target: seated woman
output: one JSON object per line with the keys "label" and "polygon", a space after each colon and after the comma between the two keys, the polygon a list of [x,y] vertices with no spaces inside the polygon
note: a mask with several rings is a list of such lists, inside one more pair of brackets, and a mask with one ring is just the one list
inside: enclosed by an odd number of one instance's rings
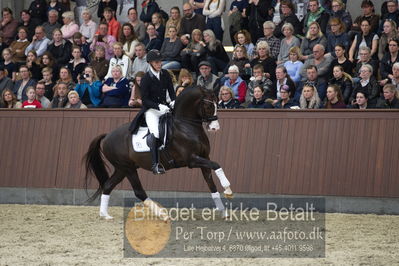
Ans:
{"label": "seated woman", "polygon": [[349,99],[352,93],[353,86],[353,82],[351,76],[345,72],[344,71],[343,67],[339,65],[337,65],[333,67],[333,78],[329,80],[329,85],[337,85],[340,89],[341,93],[343,96],[344,101],[347,105],[349,103]]}
{"label": "seated woman", "polygon": [[79,32],[76,32],[73,36],[73,46],[77,46],[80,48],[82,56],[86,61],[87,62],[89,62],[91,50],[90,49],[90,43],[87,42],[85,37]]}
{"label": "seated woman", "polygon": [[228,67],[235,65],[238,67],[240,77],[245,80],[249,80],[251,76],[252,69],[247,65],[251,65],[249,60],[247,51],[245,47],[245,46],[236,45],[234,50],[233,53],[232,59],[231,59],[225,72],[227,73]]}
{"label": "seated woman", "polygon": [[27,88],[31,86],[34,87],[36,86],[36,82],[35,80],[31,78],[31,74],[28,67],[25,65],[23,65],[19,67],[19,76],[21,79],[15,82],[13,93],[17,96],[17,100],[22,102],[26,100],[27,100],[26,91]]}
{"label": "seated woman", "polygon": [[379,100],[377,104],[377,108],[388,109],[399,109],[399,97],[398,92],[395,85],[391,84],[388,84],[383,87],[383,96],[384,98]]}
{"label": "seated woman", "polygon": [[177,86],[181,86],[186,87],[184,88],[191,87],[194,83],[194,81],[192,76],[190,72],[186,69],[181,69],[178,77]]}
{"label": "seated woman", "polygon": [[248,55],[249,59],[252,59],[252,55],[254,54],[254,50],[255,48],[253,43],[252,42],[250,33],[246,30],[245,29],[237,32],[234,36],[234,38],[237,44],[236,43],[235,47],[240,46],[244,46]]}
{"label": "seated woman", "polygon": [[336,57],[331,63],[331,68],[330,73],[332,76],[333,72],[333,67],[338,65],[343,67],[344,72],[345,72],[350,75],[352,75],[353,71],[353,63],[346,58],[345,53],[346,55],[345,47],[341,44],[337,44],[335,47],[335,53]]}
{"label": "seated woman", "polygon": [[292,95],[293,95],[289,85],[283,84],[285,85],[281,85],[279,90],[280,94],[280,99],[275,102],[274,104],[274,108],[281,109],[288,109],[295,106],[299,106],[298,105],[291,96]]}
{"label": "seated woman", "polygon": [[136,35],[134,31],[133,25],[129,23],[124,23],[126,24],[123,24],[122,28],[119,34],[119,40],[123,45],[123,51],[124,49],[126,55],[132,60],[134,60],[135,52],[135,48],[136,46],[139,42]]}
{"label": "seated woman", "polygon": [[373,76],[376,77],[380,74],[378,74],[379,63],[378,61],[371,58],[371,51],[369,47],[364,46],[359,49],[359,54],[360,58],[357,62],[354,69],[352,78],[353,76],[354,81],[359,81],[360,79],[359,74],[360,69],[363,65],[368,64],[372,66],[373,70]]}
{"label": "seated woman", "polygon": [[111,71],[112,77],[108,78],[102,85],[101,89],[104,95],[103,99],[100,106],[106,108],[114,108],[127,107],[128,105],[130,94],[129,80],[123,77],[122,69],[120,65],[113,66]]}
{"label": "seated woman", "polygon": [[64,36],[65,40],[70,40],[68,41],[72,42],[72,37],[74,33],[79,32],[79,28],[78,24],[75,23],[74,18],[75,20],[74,13],[71,11],[67,11],[62,14],[63,22],[64,25],[61,28],[62,35]]}
{"label": "seated woman", "polygon": [[349,51],[349,59],[351,62],[355,62],[356,60],[360,59],[359,53],[359,48],[365,46],[370,48],[371,52],[371,58],[376,59],[377,59],[378,49],[378,40],[379,38],[377,34],[373,32],[371,32],[371,26],[369,20],[365,17],[361,22],[361,32],[357,34],[356,34]]}
{"label": "seated woman", "polygon": [[128,79],[132,78],[131,77],[131,72],[132,62],[129,57],[125,54],[122,43],[118,42],[114,42],[113,47],[114,57],[111,58],[109,64],[108,72],[106,76],[105,75],[105,79],[112,77],[112,73],[111,73],[114,66],[118,65],[121,67],[122,71],[122,76]]}
{"label": "seated woman", "polygon": [[37,54],[36,54],[35,50],[32,50],[28,52],[26,60],[26,66],[28,67],[32,77],[34,80],[38,81],[42,79],[41,68],[37,62],[38,62]]}
{"label": "seated woman", "polygon": [[25,100],[22,104],[22,108],[42,108],[42,106],[40,102],[36,99],[36,92],[34,87],[28,87],[26,90],[27,100]]}
{"label": "seated woman", "polygon": [[162,40],[158,37],[154,24],[150,23],[147,26],[146,31],[147,33],[145,39],[143,40],[143,44],[145,45],[147,52],[153,49],[160,50],[162,46]]}
{"label": "seated woman", "polygon": [[232,89],[226,86],[222,86],[220,89],[219,93],[219,97],[218,108],[221,109],[235,109],[240,108],[240,102],[236,99],[234,98]]}
{"label": "seated woman", "polygon": [[81,102],[80,97],[79,99],[79,94],[75,91],[70,91],[68,94],[68,102],[65,108],[76,109],[87,109],[87,106]]}
{"label": "seated woman", "polygon": [[276,63],[274,58],[270,57],[270,49],[268,43],[265,41],[261,41],[257,43],[256,48],[257,56],[250,63],[250,65],[246,65],[246,67],[253,67],[258,64],[262,65],[264,70],[265,76],[266,77],[271,80],[274,81],[276,80],[275,73],[276,67]]}
{"label": "seated woman", "polygon": [[194,29],[192,32],[191,36],[191,40],[187,47],[182,50],[180,54],[182,67],[188,69],[192,72],[197,72],[198,75],[198,67],[197,67],[202,60],[204,60],[205,54],[205,49],[201,44],[202,41],[203,43],[202,36],[202,31],[198,29]]}
{"label": "seated woman", "polygon": [[360,81],[355,83],[354,88],[352,94],[350,98],[350,103],[354,99],[357,92],[360,91],[366,91],[369,95],[369,99],[368,101],[371,106],[375,106],[380,95],[380,89],[378,83],[376,79],[372,74],[373,73],[373,69],[371,65],[365,64],[360,69],[359,73]]}
{"label": "seated woman", "polygon": [[180,53],[183,48],[183,46],[181,42],[179,37],[177,35],[177,29],[175,26],[171,25],[168,32],[169,34],[169,38],[165,38],[162,45],[160,52],[162,56],[162,68],[165,69],[180,69],[181,67],[181,60]]}
{"label": "seated woman", "polygon": [[337,18],[331,18],[329,22],[329,25],[331,29],[331,31],[327,33],[327,43],[326,52],[331,54],[331,55],[335,57],[335,46],[338,44],[342,44],[346,51],[349,49],[350,40],[348,34],[346,33],[346,29],[345,25],[341,19]]}
{"label": "seated woman", "polygon": [[82,77],[84,69],[87,65],[86,60],[81,56],[81,52],[80,47],[76,46],[74,46],[72,50],[72,58],[66,67],[70,70],[74,83],[78,83],[78,80],[83,78]]}
{"label": "seated woman", "polygon": [[68,84],[63,82],[58,82],[54,89],[55,93],[53,99],[50,104],[49,108],[64,108],[68,102],[68,98],[67,96],[69,92]]}
{"label": "seated woman", "polygon": [[327,98],[327,101],[324,107],[324,108],[329,109],[339,109],[346,108],[346,103],[345,105],[341,90],[337,85],[333,84],[332,84],[328,86],[326,96],[327,94],[326,100]]}
{"label": "seated woman", "polygon": [[313,85],[305,84],[302,90],[302,93],[300,97],[300,101],[299,103],[300,109],[317,109],[321,108],[321,101],[318,95],[317,89]]}
{"label": "seated woman", "polygon": [[158,38],[162,41],[163,41],[165,36],[165,28],[163,19],[162,15],[158,12],[152,14],[151,20],[152,24],[156,27],[155,28]]}
{"label": "seated woman", "polygon": [[59,71],[59,78],[56,83],[62,82],[66,84],[67,84],[68,90],[72,90],[75,86],[75,82],[73,81],[72,76],[70,70],[66,67],[61,67]]}
{"label": "seated woman", "polygon": [[254,92],[253,99],[249,104],[247,108],[257,108],[261,109],[268,108],[273,108],[273,107],[270,103],[266,103],[265,100],[264,93],[264,89],[263,87],[258,85],[254,88]]}
{"label": "seated woman", "polygon": [[64,40],[61,30],[57,29],[55,29],[52,34],[53,38],[51,42],[49,44],[47,48],[47,52],[48,51],[52,54],[54,59],[55,59],[55,66],[56,66],[55,70],[60,68],[61,66],[65,66],[69,61],[71,56],[72,50],[72,44],[69,40]]}
{"label": "seated woman", "polygon": [[265,76],[264,70],[262,64],[258,64],[253,67],[253,75],[250,79],[250,81],[248,84],[248,88],[245,99],[246,103],[252,102],[254,93],[254,88],[257,86],[261,86],[263,89],[264,94],[267,95],[271,94],[271,93],[273,82]]}
{"label": "seated woman", "polygon": [[282,30],[285,37],[281,40],[280,51],[277,60],[277,65],[282,64],[284,64],[289,58],[289,50],[293,47],[298,46],[299,48],[301,43],[299,38],[297,38],[294,34],[294,28],[292,24],[288,23],[287,23],[283,25]]}
{"label": "seated woman", "polygon": [[6,48],[2,50],[2,59],[4,60],[0,60],[0,61],[4,61],[2,63],[7,71],[8,75],[7,76],[15,82],[17,78],[17,66],[12,60],[12,53],[10,48]]}
{"label": "seated woman", "polygon": [[368,105],[368,96],[369,96],[367,92],[363,91],[358,91],[356,94],[356,98],[348,108],[357,109],[370,109],[371,107],[372,106]]}
{"label": "seated woman", "polygon": [[247,88],[246,82],[239,76],[239,70],[237,66],[233,65],[228,68],[228,79],[224,82],[224,86],[231,88],[233,92],[234,96],[234,98],[238,100],[241,104],[242,103],[246,100],[245,99]]}
{"label": "seated woman", "polygon": [[302,58],[299,58],[304,61],[310,57],[308,56],[313,56],[313,47],[317,44],[322,44],[325,48],[327,45],[327,40],[320,28],[320,25],[315,21],[311,23],[310,22],[306,36],[302,41],[300,48],[302,53]]}
{"label": "seated woman", "polygon": [[43,80],[45,87],[45,91],[44,96],[51,101],[53,99],[54,93],[54,87],[55,83],[53,79],[53,71],[51,68],[47,67],[46,67],[42,69],[42,72]]}
{"label": "seated woman", "polygon": [[229,58],[226,52],[222,43],[218,40],[217,40],[213,31],[208,29],[203,32],[205,42],[201,42],[201,43],[205,49],[206,53],[207,60],[212,66],[212,73],[216,75],[218,75],[218,71],[223,72],[225,69],[229,61]]}
{"label": "seated woman", "polygon": [[133,88],[132,86],[131,91],[129,102],[128,106],[129,105],[130,107],[141,108],[142,106],[142,102],[140,90],[140,85],[141,81],[145,74],[146,73],[142,71],[138,71],[135,76]]}
{"label": "seated woman", "polygon": [[23,27],[19,27],[18,30],[18,38],[10,44],[9,48],[11,49],[13,56],[12,60],[16,63],[22,63],[26,61],[25,49],[27,48],[30,43],[27,38],[28,34],[28,32],[27,28]]}
{"label": "seated woman", "polygon": [[22,108],[22,106],[21,102],[18,101],[16,96],[13,92],[12,90],[5,88],[1,94],[0,103],[0,107],[3,108],[8,108],[17,109]]}
{"label": "seated woman", "polygon": [[303,65],[303,63],[298,59],[302,57],[302,56],[301,52],[299,48],[300,47],[292,47],[289,52],[289,60],[284,63],[284,67],[286,68],[288,74],[291,78],[295,84],[297,86],[298,86],[300,81],[301,81],[301,69]]}
{"label": "seated woman", "polygon": [[47,51],[43,53],[43,54],[40,58],[39,65],[41,69],[48,67],[53,69],[54,67],[54,59],[52,54],[48,51]]}
{"label": "seated woman", "polygon": [[96,72],[98,76],[100,81],[104,80],[105,77],[108,71],[109,66],[109,62],[110,61],[105,58],[105,48],[101,46],[96,46],[95,51],[90,62],[90,64]]}
{"label": "seated woman", "polygon": [[101,92],[100,88],[102,84],[97,75],[93,67],[87,65],[84,70],[84,74],[82,75],[82,79],[79,80],[79,82],[74,89],[77,92],[80,99],[83,104],[88,107],[98,107],[101,101]]}

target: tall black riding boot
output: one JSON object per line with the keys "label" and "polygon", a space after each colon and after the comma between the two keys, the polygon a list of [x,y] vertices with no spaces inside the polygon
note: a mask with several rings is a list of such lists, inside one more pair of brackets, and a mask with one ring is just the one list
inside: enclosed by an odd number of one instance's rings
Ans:
{"label": "tall black riding boot", "polygon": [[152,170],[154,174],[164,174],[165,172],[165,170],[163,166],[159,162],[159,154],[158,147],[160,146],[159,143],[160,143],[158,139],[152,134],[149,136],[148,145],[149,145],[152,159]]}

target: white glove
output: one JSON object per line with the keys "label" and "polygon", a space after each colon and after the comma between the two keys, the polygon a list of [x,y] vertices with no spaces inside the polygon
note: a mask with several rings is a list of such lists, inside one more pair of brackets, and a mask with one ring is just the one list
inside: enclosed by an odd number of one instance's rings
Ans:
{"label": "white glove", "polygon": [[171,109],[167,106],[163,104],[159,104],[159,106],[158,106],[161,113],[165,114],[166,113]]}
{"label": "white glove", "polygon": [[174,109],[175,101],[175,100],[171,101],[169,104],[170,108]]}

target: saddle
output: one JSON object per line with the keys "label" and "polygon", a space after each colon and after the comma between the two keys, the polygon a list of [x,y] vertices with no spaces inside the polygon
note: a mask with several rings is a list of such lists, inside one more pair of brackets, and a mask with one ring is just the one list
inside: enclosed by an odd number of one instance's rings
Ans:
{"label": "saddle", "polygon": [[[172,135],[173,115],[170,113],[166,113],[160,117],[159,122],[159,138],[162,143],[158,150],[162,150],[166,148]],[[147,138],[150,133],[146,124],[141,124],[137,131],[132,136],[132,142],[133,148],[135,152],[149,152],[150,150]]]}

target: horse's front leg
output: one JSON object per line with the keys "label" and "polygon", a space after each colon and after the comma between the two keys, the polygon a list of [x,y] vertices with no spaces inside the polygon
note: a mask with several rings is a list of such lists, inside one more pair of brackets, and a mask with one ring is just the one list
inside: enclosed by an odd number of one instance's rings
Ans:
{"label": "horse's front leg", "polygon": [[[218,163],[215,162],[197,155],[191,155],[191,161],[187,164],[191,168],[201,168],[205,179],[212,193],[216,193],[217,191],[210,172],[210,169],[213,169],[219,180],[223,188],[225,189],[224,192],[225,197],[229,199],[233,198],[233,193],[230,187],[230,183],[226,176],[225,175],[223,170]],[[209,172],[207,172],[203,169],[208,169]]]}

